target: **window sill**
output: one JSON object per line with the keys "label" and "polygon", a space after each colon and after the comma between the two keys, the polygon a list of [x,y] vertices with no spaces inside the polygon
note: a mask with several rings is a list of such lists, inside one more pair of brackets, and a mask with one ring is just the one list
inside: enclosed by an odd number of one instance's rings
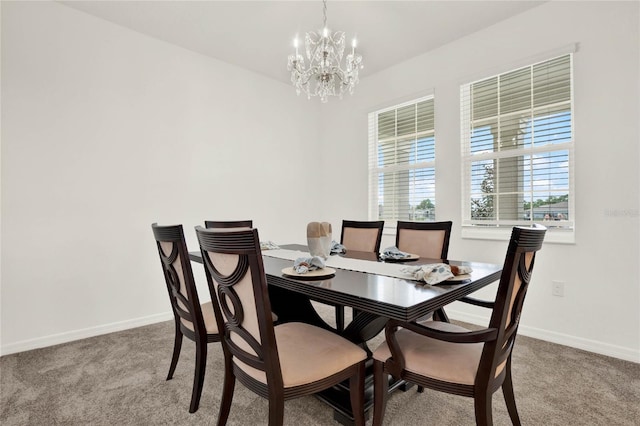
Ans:
{"label": "window sill", "polygon": [[[489,240],[508,241],[511,235],[512,229],[507,227],[503,228],[487,228],[467,226],[463,226],[461,235],[463,239],[476,239]],[[575,244],[575,231],[572,229],[559,229],[549,228],[546,233],[544,243],[570,244]]]}

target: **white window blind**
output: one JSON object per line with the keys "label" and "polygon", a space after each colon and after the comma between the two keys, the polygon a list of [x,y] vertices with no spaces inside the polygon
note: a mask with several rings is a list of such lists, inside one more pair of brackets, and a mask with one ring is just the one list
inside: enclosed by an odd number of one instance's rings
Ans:
{"label": "white window blind", "polygon": [[395,228],[394,220],[428,221],[435,219],[435,143],[434,120],[434,102],[433,95],[369,114],[369,216],[371,220],[386,220],[386,226]]}
{"label": "white window blind", "polygon": [[461,86],[461,128],[463,171],[463,225],[469,227],[493,227],[523,225],[540,222],[551,228],[572,230],[574,225],[573,172],[574,135],[573,128],[572,69],[572,53]]}

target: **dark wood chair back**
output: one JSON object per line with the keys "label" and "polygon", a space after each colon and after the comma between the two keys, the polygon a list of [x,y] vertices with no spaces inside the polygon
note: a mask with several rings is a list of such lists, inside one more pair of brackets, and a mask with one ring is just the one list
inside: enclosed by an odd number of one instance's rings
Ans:
{"label": "dark wood chair back", "polygon": [[174,317],[175,332],[173,353],[167,380],[172,378],[178,362],[184,336],[194,341],[196,345],[196,361],[192,394],[189,411],[193,413],[198,409],[205,376],[207,355],[207,344],[220,341],[211,301],[201,305],[196,288],[182,226],[158,226],[155,222],[152,227],[157,246]]}
{"label": "dark wood chair back", "polygon": [[396,243],[396,247],[402,251],[418,255],[423,258],[438,259],[447,259],[452,225],[452,221],[432,222],[417,222],[397,221]]}
{"label": "dark wood chair back", "polygon": [[384,221],[361,221],[343,220],[341,234],[341,243],[348,250],[379,253],[381,241],[384,225]]}
{"label": "dark wood chair back", "polygon": [[532,274],[536,253],[541,249],[545,234],[546,228],[535,224],[533,228],[523,227],[514,227],[511,236],[489,324],[489,328],[497,330],[497,336],[495,340],[485,343],[476,379],[476,386],[486,386],[497,389],[503,382],[507,370],[505,366],[510,360],[522,309]]}
{"label": "dark wood chair back", "polygon": [[158,226],[155,222],[152,227],[158,250],[172,309],[176,323],[185,335],[195,341],[200,334],[207,336],[202,313],[187,249],[182,225],[168,226]]}
{"label": "dark wood chair back", "polygon": [[[257,229],[226,232],[217,232],[196,227],[196,231],[201,249],[212,299],[219,309],[215,309],[219,328],[224,327],[222,335],[223,346],[234,359],[266,376],[268,384],[282,388],[282,376],[275,343],[274,327],[258,236]],[[246,369],[238,369],[235,373],[241,381],[254,390],[260,390],[261,386],[246,373]]]}

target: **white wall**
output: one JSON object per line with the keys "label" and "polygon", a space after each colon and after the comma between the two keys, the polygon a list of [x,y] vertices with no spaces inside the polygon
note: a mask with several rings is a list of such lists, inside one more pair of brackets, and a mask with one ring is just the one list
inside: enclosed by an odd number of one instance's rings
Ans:
{"label": "white wall", "polygon": [[[372,76],[363,79],[354,96],[323,109],[326,170],[341,171],[349,178],[328,184],[326,198],[335,201],[324,211],[336,228],[342,218],[367,219],[367,114],[379,108],[414,98],[434,90],[436,110],[436,151],[437,219],[455,221],[449,252],[451,258],[503,263],[507,242],[461,239],[461,195],[459,87],[461,83],[507,70],[525,60],[577,42],[580,48],[574,57],[575,97],[576,243],[572,245],[546,244],[537,259],[533,280],[524,309],[520,330],[524,334],[622,358],[640,361],[639,191],[637,184],[639,177],[639,6],[638,2],[551,2]],[[486,324],[487,317],[483,310],[456,303],[447,310],[455,318]],[[565,298],[551,296],[551,280],[566,281]],[[489,298],[495,290],[493,286],[480,294]],[[382,245],[392,245],[395,241],[388,235]]]}
{"label": "white wall", "polygon": [[[638,77],[639,36],[637,3],[552,2],[383,72],[363,78],[353,97],[321,106],[297,98],[290,87],[142,35],[55,3],[2,3],[1,298],[1,352],[10,353],[168,318],[169,309],[149,223],[184,223],[189,246],[198,249],[192,227],[207,218],[237,219],[251,216],[264,239],[303,242],[307,220],[331,220],[338,231],[342,218],[365,219],[367,214],[367,112],[435,90],[436,99],[438,218],[460,222],[459,84],[471,75],[475,77],[574,42],[581,43],[575,58],[576,185],[577,229],[576,245],[546,244],[539,256],[519,332],[626,359],[640,360],[639,188],[628,182],[639,182]],[[454,225],[450,257],[502,263],[506,242],[461,239],[459,227]],[[319,173],[327,175],[320,196],[296,195],[291,189]],[[485,313],[456,305],[447,310],[456,318],[481,322]],[[567,281],[565,298],[551,297],[551,279]],[[300,161],[308,152],[321,153],[319,161]],[[625,216],[606,215],[605,208],[623,212]],[[177,203],[167,198],[167,193],[176,194]]]}
{"label": "white wall", "polygon": [[[319,141],[316,130],[319,104],[300,101],[291,87],[140,34],[53,2],[2,2],[2,254],[1,331],[2,353],[11,353],[169,318],[170,308],[150,224],[184,223],[189,248],[198,250],[193,227],[206,219],[253,219],[263,238],[304,243],[306,224],[320,202],[314,197],[293,191],[297,182],[307,182],[316,164],[304,160],[310,150],[315,151]],[[202,295],[207,292],[202,271],[195,269]]]}

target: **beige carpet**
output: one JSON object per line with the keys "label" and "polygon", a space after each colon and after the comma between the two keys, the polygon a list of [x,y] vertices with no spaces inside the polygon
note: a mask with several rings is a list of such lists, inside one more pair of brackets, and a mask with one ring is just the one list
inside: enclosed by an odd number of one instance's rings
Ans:
{"label": "beige carpet", "polygon": [[[200,408],[194,415],[188,413],[194,366],[194,344],[186,339],[173,381],[165,381],[171,357],[173,340],[173,322],[157,324],[47,348],[0,357],[0,425],[215,425],[221,392],[222,351],[218,344],[209,344],[208,365]],[[640,425],[640,365],[537,340],[518,336],[513,357],[513,371],[516,399],[523,425]],[[414,388],[406,392],[397,391],[390,397],[385,418],[385,425],[474,425],[472,399],[427,390],[419,395]],[[332,410],[313,396],[285,402],[285,425],[335,425]],[[228,425],[262,425],[267,423],[268,403],[238,383]],[[501,391],[497,391],[493,399],[494,424],[510,425]],[[331,319],[331,311],[320,308],[321,313]]]}

